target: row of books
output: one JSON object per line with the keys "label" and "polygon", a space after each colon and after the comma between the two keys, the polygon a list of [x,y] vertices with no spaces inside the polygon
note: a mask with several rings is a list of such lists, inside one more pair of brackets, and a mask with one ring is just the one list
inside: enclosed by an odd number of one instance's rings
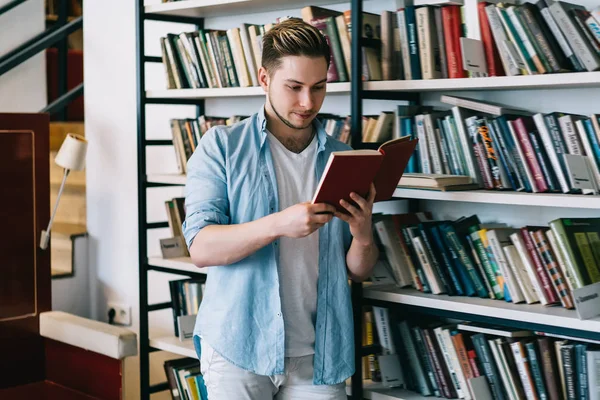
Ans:
{"label": "row of books", "polygon": [[[169,286],[171,301],[171,306],[173,314],[174,330],[175,336],[185,339],[182,335],[183,331],[187,331],[187,329],[181,329],[182,322],[180,317],[185,316],[193,316],[197,315],[200,304],[202,300],[204,290],[205,280],[201,279],[181,279],[179,280],[173,280],[169,281]],[[193,325],[195,318],[191,318],[190,324]]]}
{"label": "row of books", "polygon": [[468,175],[483,188],[532,192],[598,193],[600,186],[600,115],[594,114],[589,116],[558,112],[546,113],[537,113],[488,102],[446,95],[441,95],[440,102],[453,106],[447,111],[431,111],[417,107],[407,108],[397,116],[398,136],[411,135],[419,138],[419,145],[407,168],[407,172],[417,172],[441,174]]}
{"label": "row of books", "polygon": [[198,360],[193,358],[183,358],[165,361],[164,368],[166,374],[172,400],[208,400],[208,396],[203,377],[200,373],[200,364]]}
{"label": "row of books", "polygon": [[496,299],[516,303],[540,303],[544,305],[561,305],[568,309],[574,308],[573,291],[590,284],[600,282],[600,218],[560,218],[550,222],[548,226],[527,226],[515,229],[502,224],[482,224],[477,216],[462,217],[456,220],[433,221],[430,212],[392,215],[378,215],[374,220],[374,226],[392,275],[400,287],[411,286],[425,293],[471,296]]}
{"label": "row of books", "polygon": [[171,132],[178,170],[179,174],[185,174],[187,162],[197,147],[201,138],[211,127],[219,125],[232,125],[246,118],[246,116],[240,116],[234,115],[229,118],[215,117],[211,117],[203,115],[197,118],[175,119],[170,119]]}
{"label": "row of books", "polygon": [[387,308],[373,307],[376,340],[381,346],[381,356],[397,355],[402,378],[390,385],[403,387],[426,396],[467,399],[522,400],[549,399],[553,400],[598,399],[600,394],[600,348],[597,344],[582,341],[572,338],[565,339],[553,338],[544,333],[466,322],[425,321],[421,319],[417,322],[402,315],[394,315]]}

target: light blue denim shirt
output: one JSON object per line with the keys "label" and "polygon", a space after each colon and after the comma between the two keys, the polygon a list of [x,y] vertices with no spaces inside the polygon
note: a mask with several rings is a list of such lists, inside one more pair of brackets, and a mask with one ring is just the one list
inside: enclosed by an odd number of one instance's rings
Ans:
{"label": "light blue denim shirt", "polygon": [[[279,239],[233,265],[210,267],[205,288],[193,335],[199,335],[223,357],[235,365],[260,375],[284,374],[284,330],[279,279]],[[203,137],[187,165],[186,214],[183,230],[188,248],[201,228],[214,224],[238,224],[250,222],[279,211],[277,182],[266,131],[266,121],[263,107],[260,112],[233,126],[218,126],[210,129]],[[353,317],[346,265],[346,255],[352,239],[347,223],[335,218],[319,230],[319,274],[317,286],[317,314],[315,324],[314,384],[334,384],[344,382],[354,371]],[[320,123],[315,120],[318,144],[315,172],[318,182],[331,152],[349,150],[348,146],[328,136]]]}

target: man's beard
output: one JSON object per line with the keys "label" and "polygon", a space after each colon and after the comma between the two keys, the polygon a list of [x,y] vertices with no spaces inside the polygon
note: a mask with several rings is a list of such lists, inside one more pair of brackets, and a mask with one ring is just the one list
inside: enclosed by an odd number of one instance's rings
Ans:
{"label": "man's beard", "polygon": [[274,112],[281,121],[287,126],[293,129],[300,130],[308,128],[312,123],[312,119],[304,126],[299,126],[294,124],[282,116],[276,109],[272,100],[270,93],[269,94],[269,101]]}

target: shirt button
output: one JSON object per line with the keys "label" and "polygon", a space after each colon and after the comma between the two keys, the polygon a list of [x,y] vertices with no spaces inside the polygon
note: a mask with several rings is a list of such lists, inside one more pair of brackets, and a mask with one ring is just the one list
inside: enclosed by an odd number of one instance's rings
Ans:
{"label": "shirt button", "polygon": [[281,317],[281,313],[277,313],[277,316],[280,317]]}

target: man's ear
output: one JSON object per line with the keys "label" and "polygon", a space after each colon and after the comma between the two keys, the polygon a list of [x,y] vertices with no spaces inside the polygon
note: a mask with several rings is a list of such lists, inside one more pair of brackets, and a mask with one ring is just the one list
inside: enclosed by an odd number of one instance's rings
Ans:
{"label": "man's ear", "polygon": [[260,86],[262,87],[265,92],[268,92],[268,89],[270,78],[269,74],[265,68],[261,66],[258,72],[258,78]]}

